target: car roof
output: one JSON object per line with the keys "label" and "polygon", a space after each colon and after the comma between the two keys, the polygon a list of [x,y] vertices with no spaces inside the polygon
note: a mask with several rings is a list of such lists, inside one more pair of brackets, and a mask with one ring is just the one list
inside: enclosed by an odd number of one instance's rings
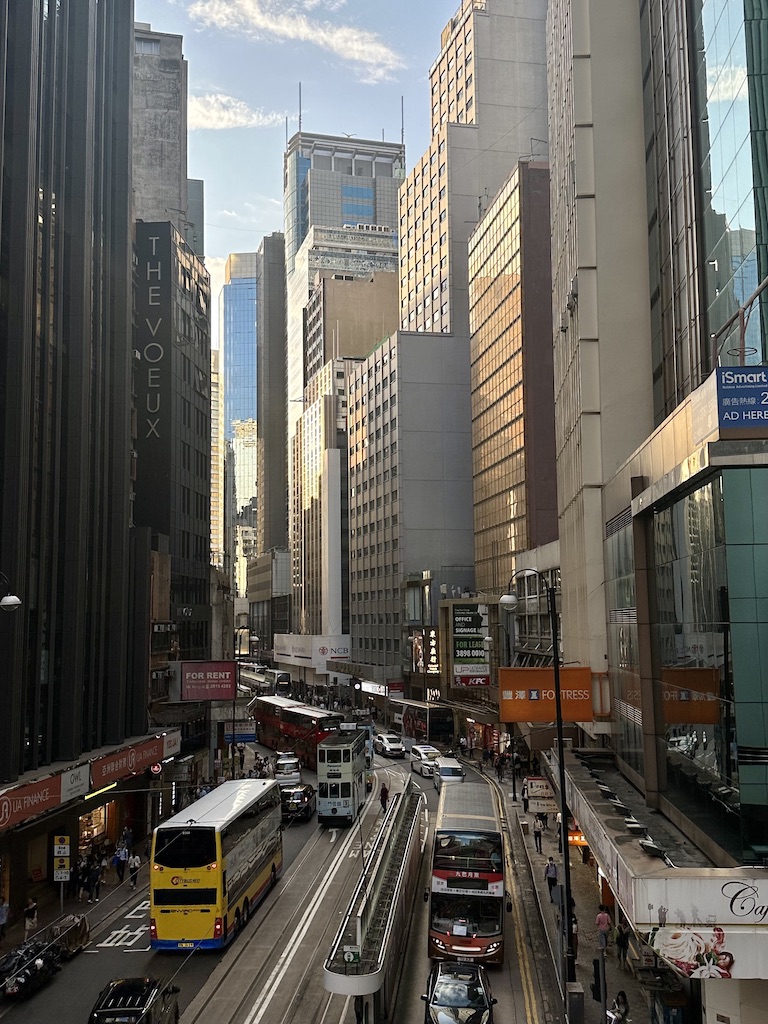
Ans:
{"label": "car roof", "polygon": [[145,1006],[148,999],[157,991],[161,984],[158,980],[148,976],[142,977],[133,977],[111,980],[101,994],[93,1012],[119,1009],[141,1009]]}
{"label": "car roof", "polygon": [[381,733],[381,737],[387,739],[393,739],[399,742],[401,738],[399,735],[393,732]]}
{"label": "car roof", "polygon": [[483,969],[481,965],[454,961],[444,961],[436,964],[438,976],[448,976],[460,980],[473,981],[477,979],[481,976]]}

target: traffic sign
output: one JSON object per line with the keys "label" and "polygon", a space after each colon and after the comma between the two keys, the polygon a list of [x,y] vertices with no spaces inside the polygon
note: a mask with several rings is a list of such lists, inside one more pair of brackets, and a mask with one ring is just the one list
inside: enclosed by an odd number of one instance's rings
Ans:
{"label": "traffic sign", "polygon": [[55,869],[53,875],[53,882],[68,882],[70,879],[70,870],[59,870]]}
{"label": "traffic sign", "polygon": [[55,837],[53,849],[53,853],[54,857],[67,857],[70,853],[70,836],[59,835]]}
{"label": "traffic sign", "polygon": [[343,946],[343,956],[344,962],[350,964],[359,962],[360,958],[360,947],[355,945],[356,946]]}

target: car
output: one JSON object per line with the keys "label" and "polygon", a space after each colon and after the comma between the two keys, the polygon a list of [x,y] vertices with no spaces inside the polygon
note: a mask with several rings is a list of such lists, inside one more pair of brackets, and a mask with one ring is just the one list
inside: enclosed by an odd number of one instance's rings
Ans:
{"label": "car", "polygon": [[436,790],[440,791],[444,785],[464,783],[465,779],[465,771],[461,764],[453,757],[441,756],[434,761],[432,775],[434,785]]}
{"label": "car", "polygon": [[302,783],[301,766],[299,759],[294,755],[279,755],[275,763],[274,775],[280,786],[288,786],[299,785]]}
{"label": "car", "polygon": [[116,1024],[121,1021],[127,1024],[177,1024],[180,1015],[178,1001],[179,987],[148,976],[112,979],[100,994],[88,1018],[89,1024]]}
{"label": "car", "polygon": [[437,758],[441,756],[438,749],[430,745],[413,745],[410,754],[410,762],[411,770],[418,773],[423,777],[431,777],[433,772],[434,763]]}
{"label": "car", "polygon": [[374,749],[376,753],[393,758],[405,758],[405,749],[400,736],[394,733],[382,733],[375,736],[373,742]]}
{"label": "car", "polygon": [[280,786],[280,793],[283,819],[305,818],[309,820],[316,811],[317,801],[314,787],[308,784]]}
{"label": "car", "polygon": [[427,992],[420,997],[425,1003],[425,1024],[450,1024],[470,1021],[474,1024],[493,1024],[493,1006],[498,1002],[492,995],[488,974],[482,965],[452,961],[437,962],[431,970],[427,984]]}

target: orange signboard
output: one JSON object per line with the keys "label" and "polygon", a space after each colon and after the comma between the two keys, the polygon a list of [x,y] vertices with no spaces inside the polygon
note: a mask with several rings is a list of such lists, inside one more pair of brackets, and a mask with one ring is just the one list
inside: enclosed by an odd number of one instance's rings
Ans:
{"label": "orange signboard", "polygon": [[[501,721],[505,723],[523,722],[542,723],[553,722],[556,718],[554,680],[553,668],[503,668],[499,668],[500,709]],[[583,667],[560,668],[560,691],[563,722],[584,722],[593,720],[592,687],[591,669]]]}
{"label": "orange signboard", "polygon": [[674,668],[666,667],[661,669],[663,712],[665,724],[718,724],[720,720],[720,703],[719,699],[720,671],[716,668],[703,668],[689,667]]}

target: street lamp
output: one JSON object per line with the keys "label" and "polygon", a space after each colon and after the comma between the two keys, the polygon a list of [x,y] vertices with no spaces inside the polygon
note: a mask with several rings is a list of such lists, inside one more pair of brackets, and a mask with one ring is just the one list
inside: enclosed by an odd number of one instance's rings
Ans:
{"label": "street lamp", "polygon": [[[517,608],[518,599],[512,588],[515,579],[519,576],[537,576],[546,592],[553,648],[553,665],[559,772],[560,806],[561,821],[560,826],[563,855],[563,905],[561,909],[561,923],[564,927],[565,969],[565,982],[575,981],[575,968],[573,948],[572,915],[568,813],[566,789],[563,724],[560,682],[560,663],[557,614],[555,589],[542,572],[534,568],[517,570],[509,580],[507,591],[500,599],[500,604],[511,613]],[[567,991],[564,987],[564,996],[567,1010]]]}
{"label": "street lamp", "polygon": [[0,583],[5,589],[5,594],[0,600],[0,607],[3,611],[10,612],[17,611],[22,603],[21,599],[11,592],[11,585],[9,580],[5,574],[0,571]]}

